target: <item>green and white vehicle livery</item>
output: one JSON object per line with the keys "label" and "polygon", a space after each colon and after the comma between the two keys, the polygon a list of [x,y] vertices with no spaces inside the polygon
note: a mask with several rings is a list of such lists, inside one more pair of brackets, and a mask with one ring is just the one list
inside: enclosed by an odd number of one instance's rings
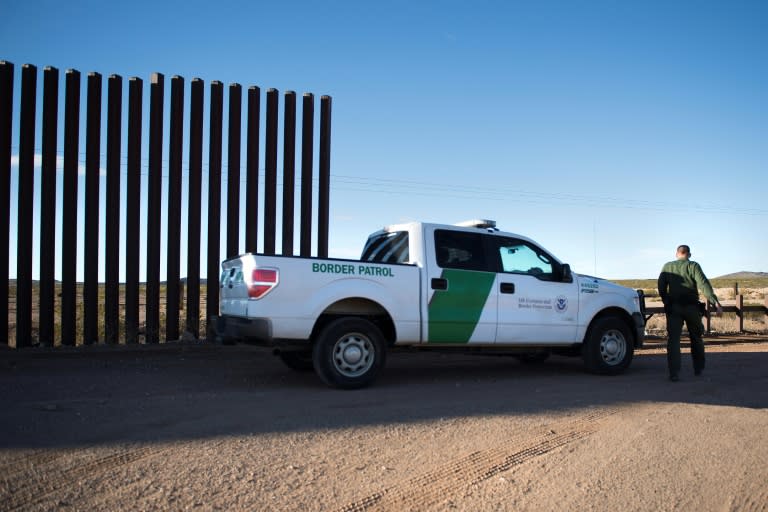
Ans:
{"label": "green and white vehicle livery", "polygon": [[215,320],[216,336],[223,342],[241,341],[272,346],[286,365],[297,370],[314,370],[327,385],[342,388],[359,388],[372,383],[384,366],[387,352],[405,347],[412,349],[510,352],[525,361],[542,361],[551,353],[582,357],[589,372],[617,375],[630,365],[634,350],[644,343],[644,299],[642,293],[598,278],[580,275],[528,237],[497,231],[494,221],[478,220],[451,225],[416,222],[389,226],[369,236],[360,260],[327,259],[247,254],[222,262],[220,314]]}

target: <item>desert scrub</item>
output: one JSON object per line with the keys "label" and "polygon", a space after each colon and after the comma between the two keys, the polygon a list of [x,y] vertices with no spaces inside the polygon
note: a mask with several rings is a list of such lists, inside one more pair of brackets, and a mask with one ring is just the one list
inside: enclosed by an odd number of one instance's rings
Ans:
{"label": "desert scrub", "polygon": [[[16,347],[16,321],[17,285],[12,280],[9,284],[9,294],[8,321],[9,325],[8,340],[11,347]],[[40,291],[39,282],[34,281],[32,288],[32,320],[31,341],[33,345],[40,343],[39,335]],[[83,345],[84,330],[83,323],[83,283],[76,283],[76,297],[75,346]],[[56,282],[54,293],[54,346],[62,346],[61,311],[62,307],[61,282]],[[105,310],[105,284],[100,282],[98,293],[98,344],[104,344],[106,337]],[[118,344],[126,344],[125,313],[125,284],[119,285],[118,327]],[[139,284],[138,343],[144,343],[146,296],[146,284]],[[207,325],[206,310],[206,284],[200,286],[199,303],[199,338],[205,338]],[[161,343],[165,341],[167,296],[166,285],[162,284],[160,288],[160,327]],[[186,294],[182,295],[183,305],[179,313],[180,336],[184,333],[186,326]]]}

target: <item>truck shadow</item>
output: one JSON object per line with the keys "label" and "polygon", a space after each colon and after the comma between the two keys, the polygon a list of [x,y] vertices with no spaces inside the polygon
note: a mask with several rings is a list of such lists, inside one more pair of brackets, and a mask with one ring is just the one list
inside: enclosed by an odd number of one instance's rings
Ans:
{"label": "truck shadow", "polygon": [[387,367],[373,387],[352,391],[327,389],[313,373],[303,374],[290,371],[265,350],[242,347],[200,346],[157,350],[84,351],[46,356],[37,352],[1,353],[0,363],[0,448],[64,447],[116,443],[172,441],[243,435],[353,428],[360,426],[423,422],[472,416],[508,416],[512,424],[516,415],[554,414],[569,410],[630,405],[634,403],[680,403],[755,408],[768,408],[768,352],[708,353],[705,375],[694,378],[688,357],[683,358],[682,382],[670,383],[666,377],[666,357],[662,354],[637,353],[630,369],[623,375],[612,377],[585,374],[580,359],[555,357],[540,365],[522,364],[513,358],[421,353],[390,355]]}

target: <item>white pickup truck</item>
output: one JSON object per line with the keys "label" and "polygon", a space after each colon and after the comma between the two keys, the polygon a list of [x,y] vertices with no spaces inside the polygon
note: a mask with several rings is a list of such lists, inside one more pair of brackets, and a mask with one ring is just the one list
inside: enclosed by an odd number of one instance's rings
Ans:
{"label": "white pickup truck", "polygon": [[644,297],[640,292],[598,278],[579,275],[529,238],[496,230],[494,221],[477,220],[450,226],[416,222],[390,226],[369,236],[360,260],[325,259],[247,254],[222,262],[220,316],[214,318],[217,338],[223,342],[240,341],[272,346],[286,365],[297,370],[314,370],[327,385],[342,388],[358,388],[371,384],[383,368],[387,352],[402,347],[425,349],[510,352],[525,361],[543,361],[550,353],[581,356],[589,372],[617,375],[630,365],[635,347],[643,346],[644,334]]}

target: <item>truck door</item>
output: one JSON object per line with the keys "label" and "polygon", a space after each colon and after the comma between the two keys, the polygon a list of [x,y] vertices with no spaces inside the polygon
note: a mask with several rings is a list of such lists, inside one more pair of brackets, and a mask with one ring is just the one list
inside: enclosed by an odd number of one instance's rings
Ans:
{"label": "truck door", "polygon": [[567,283],[563,278],[562,265],[542,249],[528,241],[500,236],[493,236],[494,248],[489,250],[496,259],[499,271],[496,286],[499,291],[498,306],[498,327],[496,335],[497,343],[571,343],[575,341],[578,313],[578,290],[571,277]]}
{"label": "truck door", "polygon": [[428,248],[434,241],[433,252],[428,258],[426,286],[427,313],[424,339],[431,343],[465,344],[470,343],[491,343],[495,341],[497,315],[497,292],[494,286],[496,275],[487,257],[487,252],[482,233],[466,231],[436,229],[431,235],[425,232],[425,241]]}

